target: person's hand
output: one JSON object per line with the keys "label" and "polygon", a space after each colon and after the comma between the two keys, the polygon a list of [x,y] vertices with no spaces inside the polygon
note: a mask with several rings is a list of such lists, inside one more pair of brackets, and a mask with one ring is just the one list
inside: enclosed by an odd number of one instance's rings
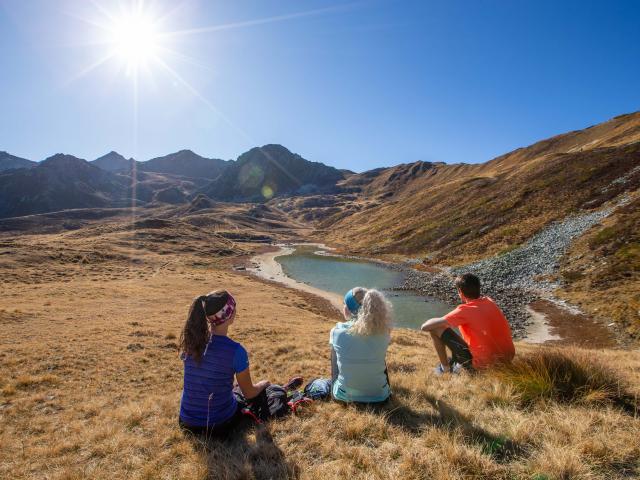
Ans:
{"label": "person's hand", "polygon": [[261,392],[269,386],[271,385],[271,382],[266,380],[262,380],[262,381],[257,382],[255,386],[256,389]]}

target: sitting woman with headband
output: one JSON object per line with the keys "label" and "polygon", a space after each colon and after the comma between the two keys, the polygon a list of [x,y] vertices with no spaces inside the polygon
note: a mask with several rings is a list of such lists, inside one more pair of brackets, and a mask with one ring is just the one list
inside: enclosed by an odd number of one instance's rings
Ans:
{"label": "sitting woman with headband", "polygon": [[391,394],[386,367],[386,354],[390,339],[390,331],[393,324],[391,306],[380,291],[356,287],[345,294],[343,312],[346,322],[337,324],[330,332],[330,343],[332,347],[332,395],[334,399],[345,402],[374,403],[386,401]]}
{"label": "sitting woman with headband", "polygon": [[[258,397],[271,383],[264,380],[254,384],[251,378],[247,352],[241,344],[230,339],[227,334],[236,317],[236,301],[230,293],[221,290],[196,298],[192,304],[180,338],[181,357],[184,363],[184,386],[181,400],[179,422],[182,427],[194,433],[204,433],[218,435],[227,435],[241,417],[242,398],[253,399]],[[233,391],[234,375],[241,392],[241,396]]]}

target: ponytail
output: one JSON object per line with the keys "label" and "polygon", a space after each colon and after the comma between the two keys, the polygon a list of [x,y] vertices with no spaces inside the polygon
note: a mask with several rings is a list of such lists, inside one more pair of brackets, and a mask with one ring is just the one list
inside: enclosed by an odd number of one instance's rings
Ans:
{"label": "ponytail", "polygon": [[371,289],[366,291],[357,315],[357,318],[350,330],[356,334],[363,335],[388,334],[393,324],[393,319],[392,306],[382,293],[377,290]]}
{"label": "ponytail", "polygon": [[190,308],[187,319],[180,337],[179,344],[181,354],[186,355],[190,355],[199,364],[210,338],[210,334],[206,314],[206,304],[207,296],[203,296],[195,298]]}

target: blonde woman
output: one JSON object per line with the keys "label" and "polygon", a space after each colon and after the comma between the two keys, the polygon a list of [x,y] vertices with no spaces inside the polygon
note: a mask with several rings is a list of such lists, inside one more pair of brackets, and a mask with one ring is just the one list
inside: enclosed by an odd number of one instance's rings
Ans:
{"label": "blonde woman", "polygon": [[332,395],[334,399],[345,402],[372,403],[385,402],[391,394],[386,367],[386,354],[390,339],[390,333],[393,321],[391,305],[380,291],[359,287],[351,289],[345,296],[343,313],[346,321],[338,324],[330,332],[330,342],[332,349]]}

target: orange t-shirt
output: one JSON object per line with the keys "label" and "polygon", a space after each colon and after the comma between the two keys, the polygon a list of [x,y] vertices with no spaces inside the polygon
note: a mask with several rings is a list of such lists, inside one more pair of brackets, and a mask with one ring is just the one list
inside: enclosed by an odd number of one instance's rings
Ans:
{"label": "orange t-shirt", "polygon": [[498,362],[511,361],[515,354],[515,350],[512,339],[510,327],[503,313],[491,298],[484,296],[460,305],[454,310],[443,317],[451,326],[458,327],[463,338],[468,345],[472,355],[474,368],[483,368]]}

